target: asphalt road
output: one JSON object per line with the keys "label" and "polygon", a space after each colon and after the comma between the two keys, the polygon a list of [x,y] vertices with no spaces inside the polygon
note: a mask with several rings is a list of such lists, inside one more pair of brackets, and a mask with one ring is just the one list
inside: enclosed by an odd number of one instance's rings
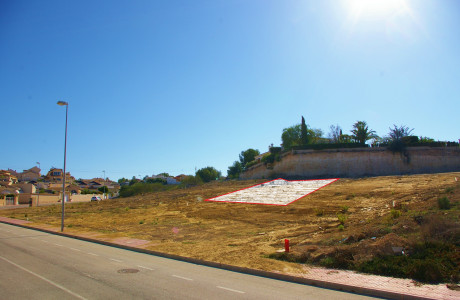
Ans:
{"label": "asphalt road", "polygon": [[173,260],[59,236],[0,223],[0,299],[172,299],[329,299],[364,299],[369,297],[249,275]]}

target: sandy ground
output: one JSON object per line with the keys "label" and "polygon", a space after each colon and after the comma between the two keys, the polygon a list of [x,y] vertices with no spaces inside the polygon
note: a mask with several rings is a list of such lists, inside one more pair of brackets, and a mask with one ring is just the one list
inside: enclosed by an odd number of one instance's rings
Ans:
{"label": "sandy ground", "polygon": [[[340,245],[343,240],[360,236],[360,245],[371,247],[379,243],[386,247],[393,242],[392,235],[396,232],[401,236],[406,231],[408,236],[417,230],[415,221],[394,222],[390,212],[393,207],[401,208],[402,216],[410,220],[415,216],[437,209],[437,198],[446,194],[454,204],[460,200],[460,172],[424,175],[378,177],[358,179],[341,179],[287,206],[278,206],[238,203],[226,203],[208,202],[204,200],[265,182],[264,180],[216,182],[196,187],[91,203],[78,203],[66,205],[66,232],[98,232],[98,238],[112,239],[128,237],[148,241],[142,246],[148,249],[235,265],[271,271],[297,273],[306,271],[301,265],[271,259],[266,256],[283,248],[285,238],[290,240],[293,251],[309,251],[314,255],[322,255],[324,249]],[[60,226],[60,206],[47,206],[0,211],[0,215],[20,219],[27,219],[40,226]],[[448,212],[459,222],[459,205]],[[344,230],[340,230],[337,214],[345,215]]]}

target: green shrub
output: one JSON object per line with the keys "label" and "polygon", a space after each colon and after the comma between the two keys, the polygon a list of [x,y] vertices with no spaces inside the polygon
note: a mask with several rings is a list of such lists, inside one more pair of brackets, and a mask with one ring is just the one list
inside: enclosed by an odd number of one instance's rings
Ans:
{"label": "green shrub", "polygon": [[291,253],[281,252],[275,252],[277,253],[272,253],[268,255],[268,258],[270,258],[285,261],[290,262],[305,263],[304,259],[299,259],[301,258],[296,256]]}
{"label": "green shrub", "polygon": [[445,197],[438,198],[438,205],[440,209],[446,210],[450,209],[451,205],[450,206],[450,202],[448,198],[444,196]]}
{"label": "green shrub", "polygon": [[445,192],[448,193],[453,193],[454,191],[454,187],[449,187],[445,189]]}
{"label": "green shrub", "polygon": [[136,195],[141,194],[159,192],[157,191],[162,191],[171,190],[177,188],[177,185],[165,185],[161,183],[157,182],[158,183],[147,183],[139,182],[132,185],[126,186],[122,186],[119,193],[121,198],[122,197],[127,197]]}
{"label": "green shrub", "polygon": [[167,180],[163,178],[149,178],[145,180],[146,183],[150,183],[151,184],[156,183],[160,183],[164,185],[167,185]]}
{"label": "green shrub", "polygon": [[[274,163],[276,161],[281,161],[281,156],[280,152],[271,152],[270,154],[266,155],[263,156],[261,160],[265,165]],[[272,147],[271,149],[275,148],[276,147]]]}
{"label": "green shrub", "polygon": [[245,169],[247,169],[259,163],[259,161],[255,160],[252,161],[246,164]]}
{"label": "green shrub", "polygon": [[395,219],[401,216],[401,214],[402,214],[400,210],[392,209],[391,208],[390,214],[391,212],[391,216],[394,220]]}
{"label": "green shrub", "polygon": [[348,216],[343,214],[337,214],[337,218],[341,225],[344,225],[345,221],[347,220]]}
{"label": "green shrub", "polygon": [[209,182],[215,180],[216,180],[221,177],[221,172],[217,170],[213,167],[208,166],[208,167],[200,169],[197,171],[196,172],[195,177],[199,177],[203,182]]}
{"label": "green shrub", "polygon": [[338,227],[339,230],[342,231],[344,230],[344,225],[340,224]]}
{"label": "green shrub", "polygon": [[315,209],[315,212],[316,216],[323,216],[324,214],[324,210],[322,209]]}
{"label": "green shrub", "polygon": [[356,143],[322,143],[318,144],[310,144],[299,146],[294,146],[290,149],[297,150],[320,150],[331,149],[352,148],[357,148],[368,147],[370,146],[366,144]]}
{"label": "green shrub", "polygon": [[360,264],[356,269],[360,272],[404,278],[409,278],[427,283],[456,282],[459,278],[458,266],[460,262],[457,252],[457,248],[455,245],[442,242],[428,242],[414,244],[410,255],[394,256],[379,256]]}
{"label": "green shrub", "polygon": [[331,257],[326,257],[322,259],[321,259],[319,263],[323,266],[328,268],[332,268],[334,265],[334,259]]}
{"label": "green shrub", "polygon": [[195,186],[203,184],[203,182],[200,177],[194,176],[185,176],[181,181],[181,186],[186,187]]}
{"label": "green shrub", "polygon": [[341,212],[343,213],[347,213],[349,209],[349,206],[345,205],[343,207],[342,205]]}

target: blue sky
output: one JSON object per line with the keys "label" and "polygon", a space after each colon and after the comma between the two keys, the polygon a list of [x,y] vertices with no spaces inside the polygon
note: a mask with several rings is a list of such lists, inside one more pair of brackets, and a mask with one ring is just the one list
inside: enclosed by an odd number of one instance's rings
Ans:
{"label": "blue sky", "polygon": [[271,143],[280,145],[282,129],[299,123],[303,114],[309,126],[322,129],[327,136],[331,124],[339,124],[347,134],[356,120],[364,120],[381,136],[386,136],[392,124],[409,126],[415,135],[454,141],[459,140],[460,78],[460,2],[455,0],[425,1],[384,0],[326,1],[236,1],[38,1],[2,0],[0,4],[0,97],[3,122],[0,169],[10,168],[21,171],[40,163],[43,170],[63,166],[65,108],[55,104],[60,100],[69,102],[67,169],[77,178],[103,177],[103,172],[112,179],[156,174],[161,172],[193,174],[196,168],[214,166],[224,174],[243,149],[254,148],[264,153]]}

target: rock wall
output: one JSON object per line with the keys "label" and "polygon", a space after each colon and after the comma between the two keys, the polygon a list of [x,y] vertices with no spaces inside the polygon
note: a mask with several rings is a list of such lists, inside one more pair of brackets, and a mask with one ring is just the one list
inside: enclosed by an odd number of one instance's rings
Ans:
{"label": "rock wall", "polygon": [[276,178],[330,178],[353,177],[411,174],[451,172],[460,171],[460,148],[456,147],[408,147],[406,156],[398,152],[394,153],[386,148],[366,148],[319,150],[300,150],[283,153],[281,161],[267,166],[261,163],[250,168],[239,177],[243,179]]}

